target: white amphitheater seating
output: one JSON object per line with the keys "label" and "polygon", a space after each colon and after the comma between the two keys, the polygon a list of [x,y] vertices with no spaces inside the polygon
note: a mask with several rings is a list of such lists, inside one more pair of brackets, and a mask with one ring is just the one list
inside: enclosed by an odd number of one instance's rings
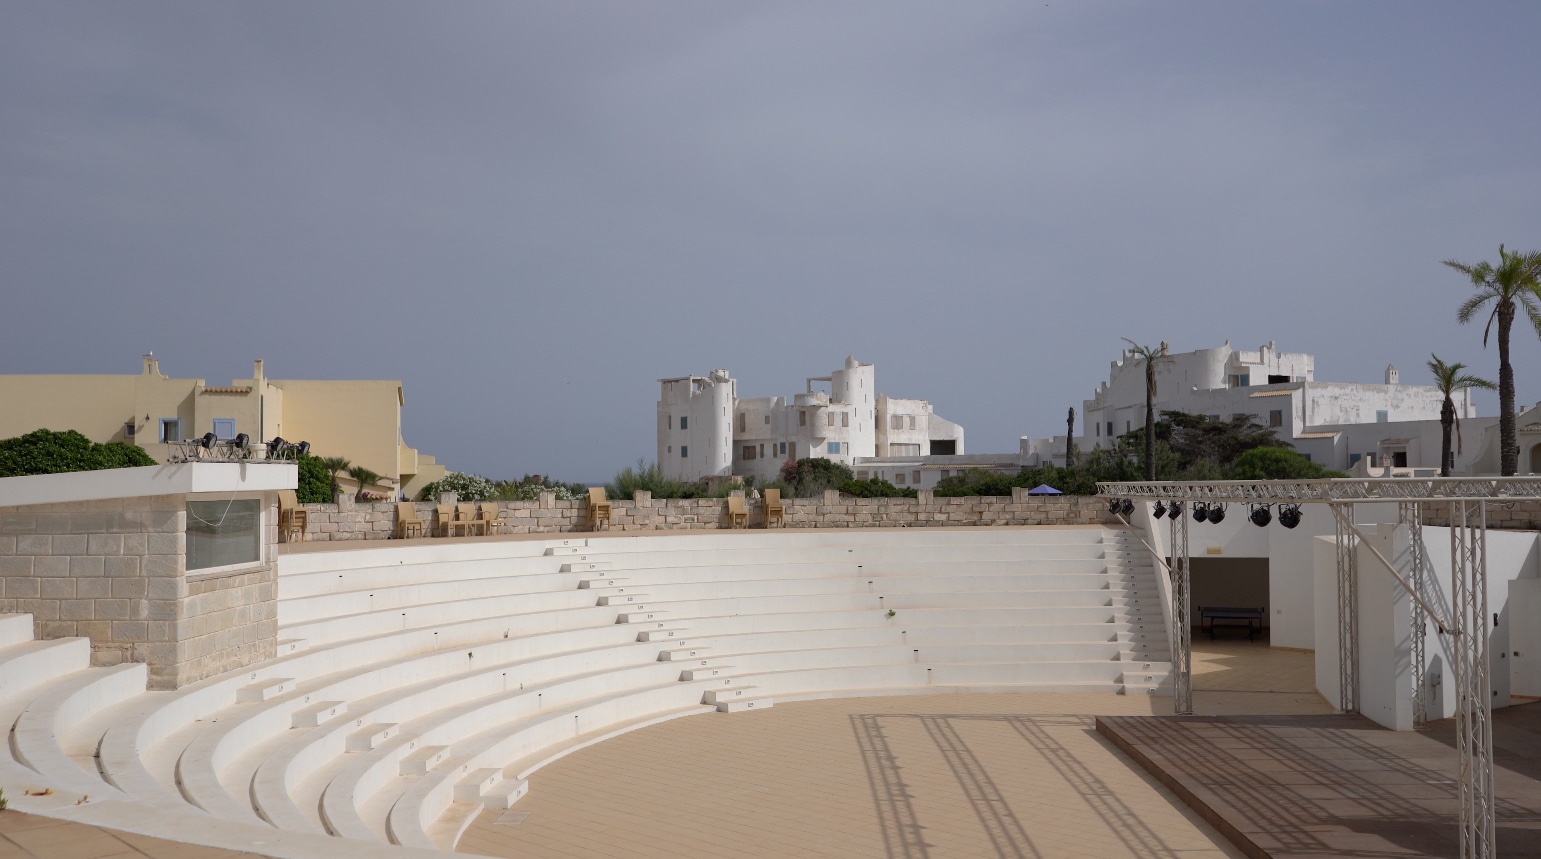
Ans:
{"label": "white amphitheater seating", "polygon": [[532,787],[532,774],[560,756],[628,730],[683,716],[766,708],[779,701],[839,696],[971,691],[1087,691],[1159,695],[1168,683],[1167,634],[1151,558],[1136,536],[1116,528],[992,529],[597,536],[372,548],[282,556],[279,583],[280,652],[277,658],[173,692],[145,693],[142,664],[91,670],[86,640],[33,641],[29,615],[0,616],[0,716],[11,728],[10,754],[0,756],[3,785],[50,785],[50,801],[14,806],[234,849],[265,837],[274,855],[336,859],[338,851],[449,850],[480,809],[508,807]]}

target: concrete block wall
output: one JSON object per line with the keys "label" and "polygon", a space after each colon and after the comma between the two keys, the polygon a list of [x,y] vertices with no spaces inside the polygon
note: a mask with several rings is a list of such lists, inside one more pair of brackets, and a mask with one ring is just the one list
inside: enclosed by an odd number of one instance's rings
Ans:
{"label": "concrete block wall", "polygon": [[36,638],[89,637],[94,665],[105,666],[126,662],[147,662],[150,688],[169,690],[276,654],[276,502],[269,502],[262,563],[231,574],[186,574],[186,494],[0,508],[0,611],[33,613]]}
{"label": "concrete block wall", "polygon": [[[1092,496],[983,496],[936,498],[924,490],[919,498],[853,498],[831,490],[821,498],[785,499],[785,523],[788,528],[840,528],[1035,525],[1118,525],[1118,520],[1107,512],[1105,501]],[[632,501],[612,501],[611,532],[729,529],[726,499],[655,499],[640,491]],[[396,508],[394,503],[356,504],[346,500],[341,504],[304,505],[309,513],[305,541],[377,540],[390,538],[395,533]],[[503,533],[554,533],[590,530],[585,501],[559,501],[548,496],[533,502],[499,502],[500,511],[509,524]],[[765,527],[764,501],[747,500],[750,528]],[[416,515],[431,527],[435,504],[419,502]]]}

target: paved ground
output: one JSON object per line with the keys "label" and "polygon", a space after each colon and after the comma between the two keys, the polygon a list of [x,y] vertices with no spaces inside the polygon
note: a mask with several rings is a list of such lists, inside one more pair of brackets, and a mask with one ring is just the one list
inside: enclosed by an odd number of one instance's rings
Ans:
{"label": "paved ground", "polygon": [[[893,859],[963,856],[1009,857],[1116,856],[1196,857],[1241,855],[1198,815],[1095,732],[1093,715],[1169,714],[1172,699],[1097,695],[980,694],[847,699],[781,704],[770,710],[686,718],[632,733],[574,754],[534,774],[530,793],[509,813],[484,812],[461,839],[460,851],[503,857],[646,857],[795,856],[886,857]],[[1195,642],[1196,710],[1219,713],[1331,713],[1329,705],[1311,690],[1311,656],[1246,642]]]}

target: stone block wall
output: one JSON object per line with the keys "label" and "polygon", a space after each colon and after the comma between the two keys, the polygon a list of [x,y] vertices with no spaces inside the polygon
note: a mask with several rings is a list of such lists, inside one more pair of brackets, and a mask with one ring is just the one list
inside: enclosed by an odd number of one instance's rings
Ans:
{"label": "stone block wall", "polygon": [[[1486,514],[1487,526],[1493,529],[1526,530],[1541,530],[1541,501],[1490,502],[1487,506]],[[1424,504],[1423,521],[1425,525],[1449,527],[1449,516],[1447,505],[1435,502]]]}
{"label": "stone block wall", "polygon": [[270,501],[261,564],[241,568],[238,573],[199,575],[186,573],[186,494],[144,497],[0,508],[0,612],[31,612],[37,638],[80,636],[92,639],[92,664],[102,666],[128,662],[147,662],[150,689],[172,689],[276,654],[276,502]]}
{"label": "stone block wall", "polygon": [[[853,498],[829,490],[821,499],[784,499],[787,528],[835,528],[1036,525],[1120,525],[1107,511],[1105,501],[1093,496],[982,496],[936,499],[924,490],[918,498]],[[611,532],[730,529],[726,499],[655,499],[640,491],[633,500],[612,502]],[[304,505],[309,513],[305,541],[373,540],[388,539],[395,533],[396,507],[394,503],[356,504],[346,499],[340,504]],[[500,513],[509,523],[502,533],[555,533],[591,530],[585,501],[558,501],[548,494],[534,502],[499,502]],[[765,527],[763,501],[748,499],[749,528]],[[416,504],[417,517],[432,527],[435,504]]]}

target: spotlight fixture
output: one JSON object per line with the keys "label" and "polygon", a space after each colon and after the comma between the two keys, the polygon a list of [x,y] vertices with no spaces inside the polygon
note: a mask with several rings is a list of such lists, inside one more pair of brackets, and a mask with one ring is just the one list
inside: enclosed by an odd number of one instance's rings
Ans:
{"label": "spotlight fixture", "polygon": [[1117,498],[1109,500],[1109,512],[1113,514],[1117,514],[1121,507],[1121,503]]}
{"label": "spotlight fixture", "polygon": [[1134,507],[1134,505],[1131,499],[1126,498],[1121,501],[1120,510],[1121,514],[1126,517],[1132,514]]}
{"label": "spotlight fixture", "polygon": [[236,435],[233,441],[233,446],[244,453],[249,450],[250,446],[249,441],[249,435],[245,433],[241,433]]}
{"label": "spotlight fixture", "polygon": [[1211,504],[1208,509],[1208,521],[1213,524],[1218,524],[1224,520],[1226,507],[1224,504]]}
{"label": "spotlight fixture", "polygon": [[1249,517],[1251,522],[1258,527],[1265,527],[1272,521],[1272,513],[1269,504],[1263,504],[1259,505],[1250,505],[1251,509]]}
{"label": "spotlight fixture", "polygon": [[1193,505],[1192,517],[1195,521],[1200,522],[1206,521],[1208,516],[1208,508],[1206,503],[1198,502]]}
{"label": "spotlight fixture", "polygon": [[1278,520],[1281,525],[1288,529],[1292,529],[1296,527],[1300,524],[1302,517],[1299,504],[1281,505],[1278,515]]}
{"label": "spotlight fixture", "polygon": [[281,437],[276,436],[267,443],[268,453],[269,458],[276,458],[278,451],[284,448],[288,443]]}
{"label": "spotlight fixture", "polygon": [[203,435],[199,443],[202,448],[206,450],[211,450],[217,441],[217,436],[212,432],[208,432]]}
{"label": "spotlight fixture", "polygon": [[1158,500],[1155,504],[1152,510],[1153,518],[1158,520],[1164,517],[1166,513],[1166,509],[1162,501]]}
{"label": "spotlight fixture", "polygon": [[299,443],[296,449],[299,457],[303,457],[308,455],[311,447],[307,440]]}
{"label": "spotlight fixture", "polygon": [[1178,501],[1173,501],[1170,506],[1170,509],[1168,513],[1169,518],[1174,520],[1178,518],[1182,515],[1182,504]]}

